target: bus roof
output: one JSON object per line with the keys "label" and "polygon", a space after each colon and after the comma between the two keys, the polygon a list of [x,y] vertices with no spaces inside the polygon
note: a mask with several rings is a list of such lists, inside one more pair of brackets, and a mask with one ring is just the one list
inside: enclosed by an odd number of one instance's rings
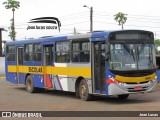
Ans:
{"label": "bus roof", "polygon": [[114,30],[110,31],[94,31],[91,33],[80,34],[72,35],[56,36],[51,36],[38,38],[34,39],[34,38],[24,40],[12,41],[6,43],[6,45],[17,44],[32,43],[48,42],[50,42],[52,39],[52,43],[54,41],[58,41],[72,39],[72,40],[76,39],[85,38],[92,38],[91,41],[95,41],[108,40],[108,38],[109,34],[113,32],[128,31],[138,31],[142,32],[141,31],[149,32],[151,31],[141,30]]}

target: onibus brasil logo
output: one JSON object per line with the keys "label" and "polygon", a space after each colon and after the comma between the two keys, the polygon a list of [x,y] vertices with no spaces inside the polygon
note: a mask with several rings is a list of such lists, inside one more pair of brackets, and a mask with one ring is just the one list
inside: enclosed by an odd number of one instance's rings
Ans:
{"label": "onibus brasil logo", "polygon": [[41,25],[43,26],[37,25],[31,25],[33,26],[28,25],[27,30],[32,29],[43,29],[41,30],[50,29],[57,29],[57,27],[60,33],[60,31],[61,23],[58,18],[54,17],[38,17],[40,18],[36,18],[29,20],[31,21],[27,23],[44,23],[57,24],[53,26],[54,25],[47,26]]}

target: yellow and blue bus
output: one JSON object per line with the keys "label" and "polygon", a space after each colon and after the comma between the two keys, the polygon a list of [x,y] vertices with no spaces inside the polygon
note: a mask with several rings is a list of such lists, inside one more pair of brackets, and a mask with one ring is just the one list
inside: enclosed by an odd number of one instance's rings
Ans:
{"label": "yellow and blue bus", "polygon": [[64,91],[75,92],[77,97],[79,97],[83,100],[90,100],[92,96],[97,95],[102,95],[111,96],[115,95],[122,99],[126,99],[130,94],[137,93],[142,93],[155,91],[156,85],[157,84],[156,71],[155,49],[154,42],[154,36],[152,32],[143,30],[119,30],[117,31],[96,31],[91,33],[71,35],[67,36],[45,37],[40,38],[9,42],[6,43],[6,56],[5,60],[6,76],[6,80],[12,83],[17,84],[23,84],[26,86],[26,90],[31,93],[37,92],[43,89],[55,90]]}

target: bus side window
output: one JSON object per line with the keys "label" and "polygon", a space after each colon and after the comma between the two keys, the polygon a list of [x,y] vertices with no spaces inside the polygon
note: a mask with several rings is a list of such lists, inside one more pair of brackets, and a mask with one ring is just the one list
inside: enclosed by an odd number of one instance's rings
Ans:
{"label": "bus side window", "polygon": [[74,56],[73,61],[76,62],[89,62],[89,54],[88,53],[80,52],[78,54]]}
{"label": "bus side window", "polygon": [[7,48],[6,51],[7,56],[6,54],[7,58],[6,56],[7,60],[8,61],[15,61],[15,46],[13,45],[5,47]]}
{"label": "bus side window", "polygon": [[62,42],[57,42],[56,45],[56,57],[55,61],[58,62],[59,62],[63,63],[64,61],[64,63],[69,62],[70,62],[70,42],[69,41],[65,42],[64,41]]}
{"label": "bus side window", "polygon": [[24,56],[24,61],[33,61],[33,44],[31,43],[32,44],[27,44],[25,45],[24,54],[25,58]]}
{"label": "bus side window", "polygon": [[82,40],[80,41],[74,41],[72,44],[72,62],[89,62],[90,60],[90,47],[89,40],[85,41],[87,40],[83,41]]}
{"label": "bus side window", "polygon": [[33,48],[34,46],[34,54],[33,55],[34,61],[41,61],[41,44],[39,43],[35,43],[37,44],[34,44]]}

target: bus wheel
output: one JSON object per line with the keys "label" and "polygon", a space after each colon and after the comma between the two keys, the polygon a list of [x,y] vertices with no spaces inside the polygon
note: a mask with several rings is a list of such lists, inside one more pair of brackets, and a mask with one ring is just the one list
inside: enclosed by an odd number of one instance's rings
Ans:
{"label": "bus wheel", "polygon": [[26,79],[26,90],[31,93],[32,93],[36,92],[36,88],[34,87],[33,82],[31,75],[28,75]]}
{"label": "bus wheel", "polygon": [[79,90],[79,94],[81,99],[85,101],[87,101],[91,99],[91,94],[90,96],[88,86],[86,80],[85,81],[84,79],[80,81]]}
{"label": "bus wheel", "polygon": [[129,96],[129,94],[124,94],[122,95],[118,95],[118,98],[121,99],[127,99]]}

